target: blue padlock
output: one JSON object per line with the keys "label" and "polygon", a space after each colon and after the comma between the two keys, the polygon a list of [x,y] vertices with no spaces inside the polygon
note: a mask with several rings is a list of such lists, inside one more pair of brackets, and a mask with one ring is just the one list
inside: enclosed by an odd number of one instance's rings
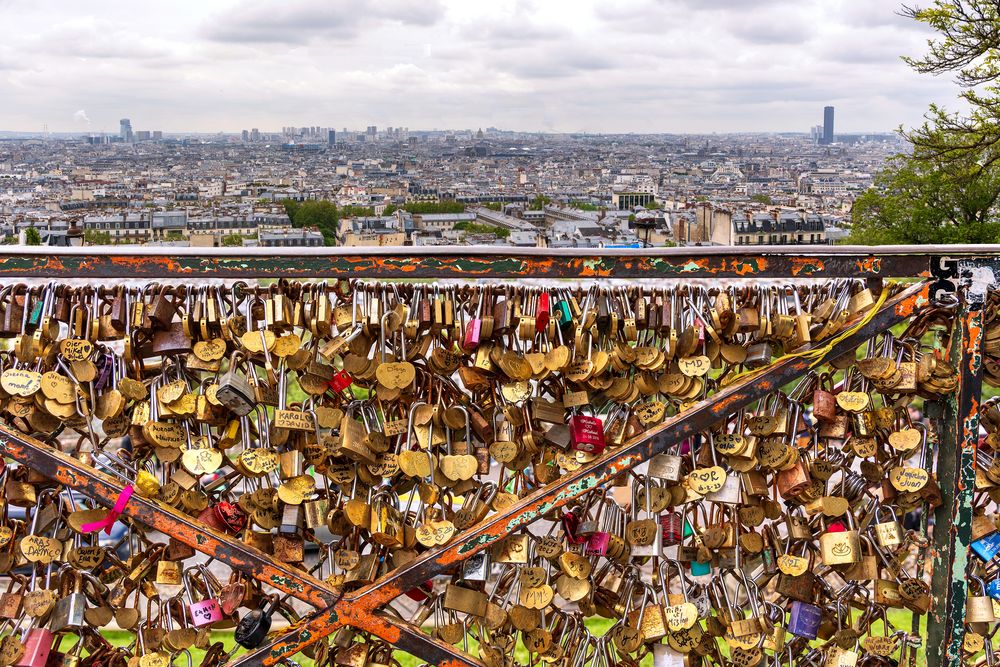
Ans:
{"label": "blue padlock", "polygon": [[822,618],[822,611],[818,606],[796,600],[793,600],[788,627],[788,631],[798,636],[812,640],[816,638]]}
{"label": "blue padlock", "polygon": [[972,542],[970,546],[973,552],[985,562],[989,562],[1000,553],[1000,532],[994,532]]}

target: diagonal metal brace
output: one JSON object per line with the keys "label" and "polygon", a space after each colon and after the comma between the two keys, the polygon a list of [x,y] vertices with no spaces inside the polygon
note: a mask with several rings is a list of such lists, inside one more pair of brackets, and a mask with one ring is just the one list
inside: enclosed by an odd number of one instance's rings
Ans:
{"label": "diagonal metal brace", "polygon": [[[477,660],[435,640],[408,624],[388,620],[378,610],[401,594],[432,577],[449,571],[466,559],[496,543],[512,532],[527,525],[587,492],[603,486],[620,473],[633,467],[808,372],[813,362],[801,357],[792,357],[779,362],[760,373],[745,378],[594,461],[531,494],[459,535],[450,545],[430,550],[371,584],[345,596],[343,600],[327,611],[316,614],[313,620],[280,637],[272,644],[247,653],[231,663],[231,667],[252,667],[272,665],[346,625],[368,632],[433,664],[482,665]],[[916,283],[887,300],[870,321],[823,353],[817,361],[824,361],[839,356],[913,315],[918,308],[930,302],[929,283]]]}
{"label": "diagonal metal brace", "polygon": [[[302,571],[275,560],[268,554],[216,530],[164,503],[134,494],[126,505],[123,515],[173,537],[189,546],[317,608],[329,608],[340,600],[342,591]],[[60,484],[79,492],[104,506],[112,507],[123,489],[123,484],[115,478],[91,467],[45,443],[0,424],[0,453]]]}

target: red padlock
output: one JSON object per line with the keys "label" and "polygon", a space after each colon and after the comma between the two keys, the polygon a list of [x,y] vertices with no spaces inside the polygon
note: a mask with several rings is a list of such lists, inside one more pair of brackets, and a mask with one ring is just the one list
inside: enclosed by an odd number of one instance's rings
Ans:
{"label": "red padlock", "polygon": [[662,531],[662,540],[664,545],[670,545],[679,544],[682,540],[682,534],[683,522],[680,514],[674,510],[661,514],[660,520]]}
{"label": "red padlock", "polygon": [[223,533],[235,534],[241,531],[246,524],[247,515],[239,506],[229,502],[223,501],[206,508],[197,516],[200,522]]}
{"label": "red padlock", "polygon": [[344,370],[340,370],[335,373],[329,383],[332,389],[335,393],[339,393],[350,386],[353,382],[353,379],[348,372]]}
{"label": "red padlock", "polygon": [[572,511],[566,511],[562,516],[562,526],[568,541],[573,544],[584,544],[587,540],[587,536],[577,536],[577,528],[580,522],[580,517]]}
{"label": "red padlock", "polygon": [[569,420],[572,449],[598,455],[604,452],[606,444],[603,423],[600,418],[584,415],[572,415]]}
{"label": "red padlock", "polygon": [[550,297],[548,292],[542,292],[539,297],[538,305],[535,313],[536,332],[541,333],[545,331],[550,320]]}
{"label": "red padlock", "polygon": [[433,582],[429,580],[405,592],[405,595],[414,601],[421,602],[429,598],[433,591]]}
{"label": "red padlock", "polygon": [[605,531],[599,531],[590,535],[586,543],[585,551],[587,556],[602,556],[606,555],[610,540],[610,533]]}

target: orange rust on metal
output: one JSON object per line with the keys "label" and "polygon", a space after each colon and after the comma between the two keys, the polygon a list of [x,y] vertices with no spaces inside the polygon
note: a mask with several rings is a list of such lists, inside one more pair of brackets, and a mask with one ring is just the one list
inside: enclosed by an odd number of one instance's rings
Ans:
{"label": "orange rust on metal", "polygon": [[130,267],[137,271],[148,273],[152,266],[163,272],[164,275],[188,273],[179,262],[169,257],[149,256],[142,257],[126,256],[113,256],[110,258],[112,264],[120,266]]}
{"label": "orange rust on metal", "polygon": [[819,258],[807,257],[791,257],[791,275],[797,277],[803,273],[810,274],[818,272],[822,272],[825,268],[825,264],[823,260]]}
{"label": "orange rust on metal", "polygon": [[881,258],[872,256],[860,259],[857,261],[859,272],[863,274],[868,273],[877,273],[881,272],[881,266],[882,262]]}
{"label": "orange rust on metal", "polygon": [[[122,514],[176,538],[195,549],[243,571],[252,572],[256,578],[316,607],[323,608],[340,598],[339,591],[310,575],[274,561],[269,555],[238,540],[201,524],[194,518],[156,500],[146,498],[137,494],[132,496]],[[112,506],[124,488],[115,478],[85,465],[74,458],[38,440],[14,431],[0,423],[0,447],[5,455],[72,489],[77,490],[107,506]]]}
{"label": "orange rust on metal", "polygon": [[767,257],[760,257],[756,259],[756,265],[752,264],[749,262],[735,262],[731,269],[735,273],[740,276],[753,275],[767,270],[768,262]]}
{"label": "orange rust on metal", "polygon": [[[717,414],[729,414],[730,406],[739,400],[738,396],[734,394],[722,397],[717,400],[713,401],[713,411]],[[770,386],[770,383],[762,383],[761,387]]]}
{"label": "orange rust on metal", "polygon": [[905,318],[913,315],[918,307],[929,302],[931,285],[930,283],[925,282],[919,291],[898,303],[895,308],[896,314]]}

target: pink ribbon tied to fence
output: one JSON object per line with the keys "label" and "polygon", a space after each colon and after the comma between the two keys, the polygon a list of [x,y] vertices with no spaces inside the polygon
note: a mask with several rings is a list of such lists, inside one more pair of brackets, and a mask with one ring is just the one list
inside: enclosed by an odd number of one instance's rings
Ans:
{"label": "pink ribbon tied to fence", "polygon": [[113,507],[102,520],[83,524],[80,529],[83,533],[99,532],[103,529],[110,536],[112,527],[124,510],[129,500],[133,494],[134,490],[132,485],[126,485],[119,495]]}

